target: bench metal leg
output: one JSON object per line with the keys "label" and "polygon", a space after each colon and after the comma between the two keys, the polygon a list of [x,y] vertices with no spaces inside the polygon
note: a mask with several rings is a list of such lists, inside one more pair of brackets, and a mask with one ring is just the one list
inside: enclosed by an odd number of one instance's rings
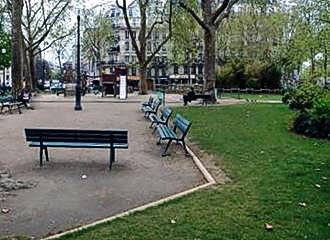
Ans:
{"label": "bench metal leg", "polygon": [[43,147],[40,147],[40,155],[39,153],[40,157],[40,168],[43,164]]}
{"label": "bench metal leg", "polygon": [[186,156],[190,156],[190,155],[186,147],[186,145],[184,141],[182,141],[182,144],[185,151]]}
{"label": "bench metal leg", "polygon": [[45,155],[46,157],[46,161],[49,161],[48,152],[48,151],[47,147],[44,147]]}
{"label": "bench metal leg", "polygon": [[110,148],[110,157],[109,166],[109,170],[113,169],[112,168],[112,163],[115,162],[115,149],[114,148]]}
{"label": "bench metal leg", "polygon": [[152,134],[154,134],[157,128],[158,124],[154,127]]}
{"label": "bench metal leg", "polygon": [[163,153],[162,152],[162,157],[169,155],[169,154],[166,153],[172,141],[172,139],[170,139],[169,142],[168,142],[166,147]]}
{"label": "bench metal leg", "polygon": [[159,145],[161,144],[161,138],[159,136],[159,139],[156,144]]}
{"label": "bench metal leg", "polygon": [[17,105],[18,110],[19,114],[23,114],[22,113],[21,109],[19,105]]}

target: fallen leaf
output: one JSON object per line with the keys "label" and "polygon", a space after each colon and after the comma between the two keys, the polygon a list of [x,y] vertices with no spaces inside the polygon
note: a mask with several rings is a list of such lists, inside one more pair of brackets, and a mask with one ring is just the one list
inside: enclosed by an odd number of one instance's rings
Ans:
{"label": "fallen leaf", "polygon": [[322,180],[327,180],[327,177],[324,177],[323,175]]}
{"label": "fallen leaf", "polygon": [[1,211],[1,213],[6,214],[10,212],[10,209],[6,208],[2,208]]}
{"label": "fallen leaf", "polygon": [[82,175],[81,178],[83,179],[87,179],[87,175]]}
{"label": "fallen leaf", "polygon": [[307,205],[307,204],[303,202],[299,202],[299,206],[306,207]]}
{"label": "fallen leaf", "polygon": [[265,229],[269,231],[273,230],[273,228],[272,224],[265,223]]}
{"label": "fallen leaf", "polygon": [[174,224],[177,222],[173,219],[171,219],[171,223]]}
{"label": "fallen leaf", "polygon": [[320,168],[316,168],[315,171],[320,171],[321,169]]}
{"label": "fallen leaf", "polygon": [[315,184],[316,189],[317,188],[318,188],[322,187],[318,184]]}

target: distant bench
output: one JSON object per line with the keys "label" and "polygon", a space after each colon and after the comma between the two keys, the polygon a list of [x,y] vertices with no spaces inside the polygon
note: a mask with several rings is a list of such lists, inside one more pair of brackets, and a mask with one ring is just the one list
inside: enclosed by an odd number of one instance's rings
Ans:
{"label": "distant bench", "polygon": [[20,114],[22,113],[21,108],[21,107],[23,104],[24,103],[15,100],[13,96],[3,96],[5,97],[0,97],[0,102],[1,108],[0,112],[2,113],[2,112],[5,107],[8,108],[9,112],[12,113],[12,109],[16,106]]}
{"label": "distant bench", "polygon": [[109,170],[112,168],[112,164],[115,160],[115,149],[128,149],[128,131],[126,130],[112,129],[114,130],[92,130],[70,129],[38,129],[26,128],[25,131],[26,137],[26,141],[29,142],[29,147],[40,147],[40,166],[44,165],[43,164],[43,151],[46,157],[46,161],[49,161],[48,151],[48,147],[61,148],[101,148],[110,149],[110,153]]}
{"label": "distant bench", "polygon": [[202,100],[202,103],[206,105],[208,104],[206,103],[214,103],[214,97],[213,99],[212,95],[208,94],[196,94],[194,99],[192,100],[198,100],[198,99]]}

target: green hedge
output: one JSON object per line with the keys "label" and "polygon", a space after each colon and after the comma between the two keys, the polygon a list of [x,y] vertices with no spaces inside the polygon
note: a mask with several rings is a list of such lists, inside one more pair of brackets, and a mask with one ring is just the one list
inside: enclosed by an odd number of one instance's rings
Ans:
{"label": "green hedge", "polygon": [[288,104],[290,108],[297,111],[297,113],[293,121],[292,130],[299,134],[303,134],[307,136],[319,138],[326,138],[330,139],[330,91],[319,86],[313,83],[308,82],[304,82],[298,86],[298,88],[289,90],[283,97],[283,102]]}
{"label": "green hedge", "polygon": [[217,71],[216,80],[217,87],[226,88],[250,88],[259,89],[261,88],[276,89],[280,88],[281,72],[275,64],[256,61],[232,61],[219,68]]}

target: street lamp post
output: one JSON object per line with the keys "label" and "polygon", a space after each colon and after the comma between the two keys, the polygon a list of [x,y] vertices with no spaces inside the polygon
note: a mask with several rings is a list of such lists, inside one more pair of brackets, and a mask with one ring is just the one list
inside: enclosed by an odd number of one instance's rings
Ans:
{"label": "street lamp post", "polygon": [[[5,71],[5,67],[3,64],[3,85],[5,85],[5,78],[6,76]],[[1,52],[4,56],[6,53],[6,49],[3,48],[1,51]]]}
{"label": "street lamp post", "polygon": [[81,84],[80,65],[80,16],[79,1],[77,1],[78,8],[77,15],[77,51],[76,55],[77,59],[76,66],[76,88],[75,101],[75,105],[74,110],[76,111],[80,111],[82,110],[81,103]]}

